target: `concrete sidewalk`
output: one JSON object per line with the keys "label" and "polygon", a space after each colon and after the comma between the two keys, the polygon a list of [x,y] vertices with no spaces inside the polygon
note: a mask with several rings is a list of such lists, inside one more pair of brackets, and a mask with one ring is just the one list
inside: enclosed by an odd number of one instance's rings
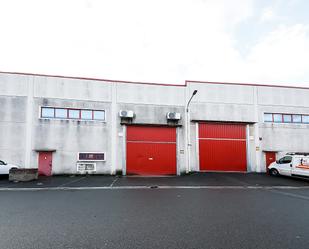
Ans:
{"label": "concrete sidewalk", "polygon": [[40,189],[45,188],[47,189],[52,188],[122,188],[126,187],[130,188],[139,187],[300,187],[309,188],[309,180],[305,179],[293,178],[278,176],[280,177],[272,177],[266,174],[250,173],[242,174],[244,173],[194,173],[194,174],[182,176],[160,177],[149,177],[127,176],[113,176],[91,175],[83,176],[79,175],[65,176],[41,177],[36,181],[26,182],[10,182],[6,179],[0,179],[0,189],[29,188],[29,189],[36,188]]}

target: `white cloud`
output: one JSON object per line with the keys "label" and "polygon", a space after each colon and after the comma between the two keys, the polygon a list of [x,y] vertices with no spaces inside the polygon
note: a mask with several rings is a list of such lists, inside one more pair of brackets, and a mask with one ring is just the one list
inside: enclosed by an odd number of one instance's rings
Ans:
{"label": "white cloud", "polygon": [[274,20],[276,16],[275,15],[274,11],[272,7],[268,7],[266,8],[262,11],[262,13],[260,19],[261,22],[266,22]]}
{"label": "white cloud", "polygon": [[[182,83],[187,79],[218,81],[252,81],[287,80],[299,78],[304,81],[306,66],[301,63],[307,62],[303,52],[308,50],[306,27],[301,25],[296,27],[282,27],[264,37],[252,49],[248,56],[242,57],[235,45],[234,28],[254,15],[254,0],[155,0],[151,1],[135,0],[128,1],[124,0],[48,0],[44,1],[34,0],[0,0],[0,28],[1,32],[0,47],[0,70],[29,72],[142,81]],[[283,74],[276,68],[276,75],[269,69],[268,62],[281,63]],[[281,52],[294,59],[293,63],[282,62],[278,57]],[[289,51],[294,47],[294,53]]]}
{"label": "white cloud", "polygon": [[299,25],[287,26],[281,26],[267,35],[258,43],[253,48],[247,59],[247,67],[251,77],[258,81],[279,82],[286,82],[301,81],[309,77],[309,25],[305,25],[297,24]]}

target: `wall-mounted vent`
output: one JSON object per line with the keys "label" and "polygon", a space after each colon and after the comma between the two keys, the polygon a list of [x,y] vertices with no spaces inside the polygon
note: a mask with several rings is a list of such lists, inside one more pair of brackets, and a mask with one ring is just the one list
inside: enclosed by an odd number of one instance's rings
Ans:
{"label": "wall-mounted vent", "polygon": [[176,121],[181,119],[181,114],[176,112],[168,112],[166,116],[167,120],[172,120]]}
{"label": "wall-mounted vent", "polygon": [[91,172],[95,172],[96,170],[96,163],[77,163],[77,172],[82,173]]}
{"label": "wall-mounted vent", "polygon": [[120,110],[119,112],[119,116],[122,118],[133,118],[134,116],[134,112],[131,110]]}

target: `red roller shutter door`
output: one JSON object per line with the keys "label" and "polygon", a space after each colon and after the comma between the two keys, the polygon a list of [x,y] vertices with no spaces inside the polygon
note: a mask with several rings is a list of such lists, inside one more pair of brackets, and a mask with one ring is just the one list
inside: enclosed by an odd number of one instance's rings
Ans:
{"label": "red roller shutter door", "polygon": [[176,128],[164,127],[156,127],[134,126],[127,126],[127,141],[126,146],[127,154],[126,161],[127,169],[126,167],[127,174],[150,175],[172,175],[176,174]]}
{"label": "red roller shutter door", "polygon": [[247,171],[246,138],[246,125],[242,124],[214,123],[199,123],[199,140],[200,170],[215,171]]}

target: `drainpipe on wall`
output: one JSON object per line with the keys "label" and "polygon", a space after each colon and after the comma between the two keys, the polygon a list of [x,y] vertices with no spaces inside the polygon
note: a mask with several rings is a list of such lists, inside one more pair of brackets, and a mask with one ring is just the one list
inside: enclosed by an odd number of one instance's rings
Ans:
{"label": "drainpipe on wall", "polygon": [[31,165],[32,147],[32,133],[33,113],[33,105],[34,85],[34,77],[29,77],[28,80],[27,98],[26,117],[26,124],[25,151],[25,157],[24,166],[25,168],[29,168],[34,167]]}
{"label": "drainpipe on wall", "polygon": [[258,88],[256,85],[254,88],[254,112],[255,117],[254,132],[255,146],[254,150],[255,154],[255,164],[254,162],[255,167],[254,171],[257,172],[262,172],[261,161],[262,154],[261,151],[262,151],[260,138],[259,129],[259,118],[258,99]]}
{"label": "drainpipe on wall", "polygon": [[117,112],[117,102],[116,104],[117,98],[117,83],[113,82],[111,92],[112,90],[111,99],[111,125],[111,156],[110,154],[111,169],[110,173],[111,175],[115,175],[116,174],[117,162],[117,153],[116,153],[118,141],[117,126],[117,115],[115,115]]}

